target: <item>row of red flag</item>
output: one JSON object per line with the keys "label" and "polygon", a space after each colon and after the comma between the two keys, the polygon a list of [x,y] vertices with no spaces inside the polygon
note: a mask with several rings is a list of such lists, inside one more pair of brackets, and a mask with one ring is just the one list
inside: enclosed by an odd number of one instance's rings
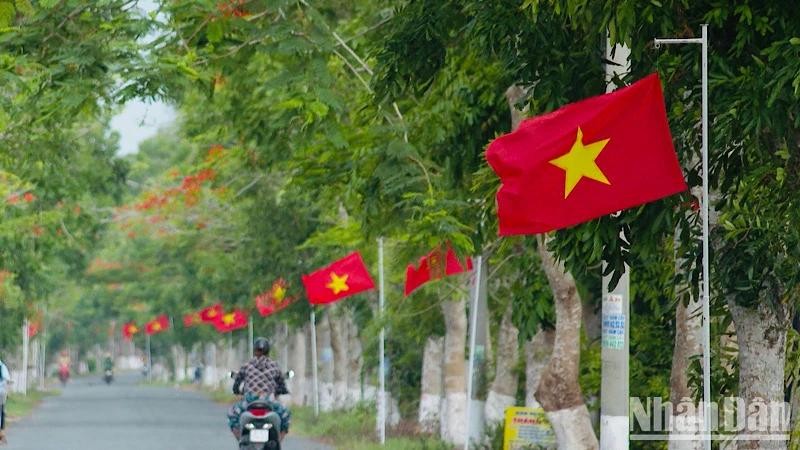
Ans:
{"label": "row of red flag", "polygon": [[[347,256],[309,274],[303,276],[302,281],[310,304],[326,304],[333,303],[359,293],[374,289],[375,284],[359,252],[353,252]],[[472,270],[472,260],[468,257],[463,263],[448,244],[446,251],[439,248],[422,257],[416,265],[410,263],[407,268],[404,294],[407,296],[424,284],[430,281]],[[182,325],[186,328],[202,324],[212,324],[219,333],[225,333],[246,327],[248,323],[248,312],[241,309],[225,312],[220,302],[184,316]],[[255,300],[257,310],[263,318],[285,309],[297,299],[289,296],[286,280],[280,279],[275,282],[270,290],[257,296]],[[168,330],[170,326],[169,315],[160,315],[145,324],[144,330],[147,335],[152,335]],[[123,326],[122,333],[125,340],[131,340],[141,329],[133,322],[128,322]]]}
{"label": "row of red flag", "polygon": [[[573,226],[599,217],[686,191],[687,186],[672,142],[660,80],[657,74],[653,74],[627,87],[562,107],[555,111],[523,121],[516,130],[494,140],[487,149],[486,156],[488,163],[500,178],[501,186],[497,194],[499,235],[539,234]],[[360,254],[357,252],[301,278],[311,304],[327,304],[374,288],[374,283]],[[408,295],[426,282],[471,270],[471,259],[462,263],[448,245],[446,252],[439,248],[422,257],[417,264],[407,266],[404,294]],[[292,302],[285,298],[286,286],[280,279],[270,292],[256,299],[257,308],[262,315],[274,314]],[[221,333],[242,327],[247,323],[246,312],[239,310],[224,314],[218,312],[226,319],[212,322]],[[164,315],[148,323],[145,330],[150,334],[164,329]],[[196,324],[193,316],[183,322],[188,326]]]}

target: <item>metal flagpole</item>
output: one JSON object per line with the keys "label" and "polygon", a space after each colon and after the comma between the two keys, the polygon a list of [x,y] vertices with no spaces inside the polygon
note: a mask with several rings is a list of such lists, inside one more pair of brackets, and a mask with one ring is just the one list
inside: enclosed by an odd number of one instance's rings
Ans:
{"label": "metal flagpole", "polygon": [[480,291],[482,267],[482,255],[478,255],[476,259],[474,278],[474,288],[472,302],[470,309],[470,334],[469,357],[468,374],[467,397],[466,435],[465,437],[464,450],[469,450],[471,434],[471,426],[472,398],[474,378],[475,352],[477,328],[478,306],[478,300],[480,295]]}
{"label": "metal flagpole", "polygon": [[147,376],[148,382],[152,382],[152,372],[153,368],[152,366],[151,343],[151,338],[150,334],[146,334],[146,342],[147,364]]}
{"label": "metal flagpole", "polygon": [[312,305],[312,309],[310,317],[311,328],[312,354],[312,366],[313,388],[313,401],[315,416],[319,416],[319,398],[318,375],[317,347],[316,330],[316,323],[314,307]]}
{"label": "metal flagpole", "polygon": [[679,39],[655,39],[654,43],[658,49],[659,45],[682,44],[700,44],[702,51],[701,71],[702,81],[702,107],[702,191],[701,212],[703,225],[702,230],[702,246],[703,250],[702,265],[702,283],[701,288],[703,325],[702,329],[703,351],[703,438],[705,450],[711,450],[711,412],[710,403],[711,399],[710,354],[710,271],[709,248],[709,189],[708,182],[709,178],[708,157],[708,65],[708,25],[703,23],[701,38]]}
{"label": "metal flagpole", "polygon": [[[385,385],[385,327],[382,326],[379,339],[379,387],[378,410],[378,420],[380,439],[381,444],[385,446],[386,434],[386,419],[387,411]],[[379,317],[382,322],[383,319],[385,304],[384,273],[384,253],[383,238],[378,238],[378,245],[379,273]]]}
{"label": "metal flagpole", "polygon": [[27,395],[28,366],[29,350],[29,340],[28,331],[29,323],[27,318],[23,321],[22,332],[23,352],[22,373],[22,391],[23,395]]}
{"label": "metal flagpole", "polygon": [[[630,435],[629,418],[629,381],[630,299],[630,267],[625,264],[624,273],[613,290],[609,292],[608,287],[612,278],[611,274],[602,276],[602,300],[601,359],[602,363],[600,407],[601,411],[600,434],[600,450],[628,450]],[[612,92],[616,86],[613,80],[616,76],[623,76],[630,72],[630,50],[627,46],[619,44],[613,46],[607,37],[606,58],[610,63],[605,65],[607,92]],[[603,261],[603,274],[607,264]]]}
{"label": "metal flagpole", "polygon": [[253,327],[254,325],[252,316],[250,316],[248,322],[248,338],[249,342],[248,345],[248,353],[247,358],[249,359],[253,354],[254,349],[253,348],[254,342],[253,344],[254,338],[254,331]]}

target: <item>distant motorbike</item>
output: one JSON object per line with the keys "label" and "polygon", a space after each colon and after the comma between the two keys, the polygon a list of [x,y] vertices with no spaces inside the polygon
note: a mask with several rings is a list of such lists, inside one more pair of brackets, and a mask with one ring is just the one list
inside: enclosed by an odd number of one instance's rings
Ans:
{"label": "distant motorbike", "polygon": [[107,385],[110,385],[113,380],[113,370],[111,369],[106,369],[104,372],[104,380]]}
{"label": "distant motorbike", "polygon": [[[277,413],[271,410],[268,403],[260,399],[247,403],[244,411],[239,418],[240,428],[239,450],[281,450],[280,433],[279,427],[281,420]],[[291,370],[285,374],[287,379],[292,379],[295,373]],[[235,372],[229,372],[231,378],[237,379],[239,373]],[[240,384],[235,382],[234,389],[234,394],[242,394],[236,387]]]}
{"label": "distant motorbike", "polygon": [[70,375],[69,367],[65,365],[63,365],[59,368],[58,375],[59,379],[63,387],[64,387],[69,379]]}

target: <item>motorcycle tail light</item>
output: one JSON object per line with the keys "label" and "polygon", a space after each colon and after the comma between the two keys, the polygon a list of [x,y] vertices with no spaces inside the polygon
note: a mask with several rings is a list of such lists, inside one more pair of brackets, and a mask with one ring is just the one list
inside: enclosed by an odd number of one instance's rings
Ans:
{"label": "motorcycle tail light", "polygon": [[268,412],[268,410],[266,409],[254,409],[256,408],[248,410],[250,413],[255,416],[266,416]]}

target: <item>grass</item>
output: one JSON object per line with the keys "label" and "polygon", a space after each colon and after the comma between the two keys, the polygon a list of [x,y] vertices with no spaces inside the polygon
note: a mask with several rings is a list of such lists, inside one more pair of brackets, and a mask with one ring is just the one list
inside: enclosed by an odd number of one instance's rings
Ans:
{"label": "grass", "polygon": [[58,391],[46,391],[30,390],[26,396],[19,394],[9,394],[6,406],[6,413],[8,417],[13,419],[27,416],[44,398],[58,394]]}
{"label": "grass", "polygon": [[313,408],[307,407],[292,407],[292,434],[314,438],[331,445],[338,449],[357,450],[449,450],[453,448],[438,440],[425,435],[401,436],[388,436],[385,447],[376,441],[375,424],[376,413],[373,407],[359,406],[351,410],[330,412],[321,412],[319,417],[314,417]]}

